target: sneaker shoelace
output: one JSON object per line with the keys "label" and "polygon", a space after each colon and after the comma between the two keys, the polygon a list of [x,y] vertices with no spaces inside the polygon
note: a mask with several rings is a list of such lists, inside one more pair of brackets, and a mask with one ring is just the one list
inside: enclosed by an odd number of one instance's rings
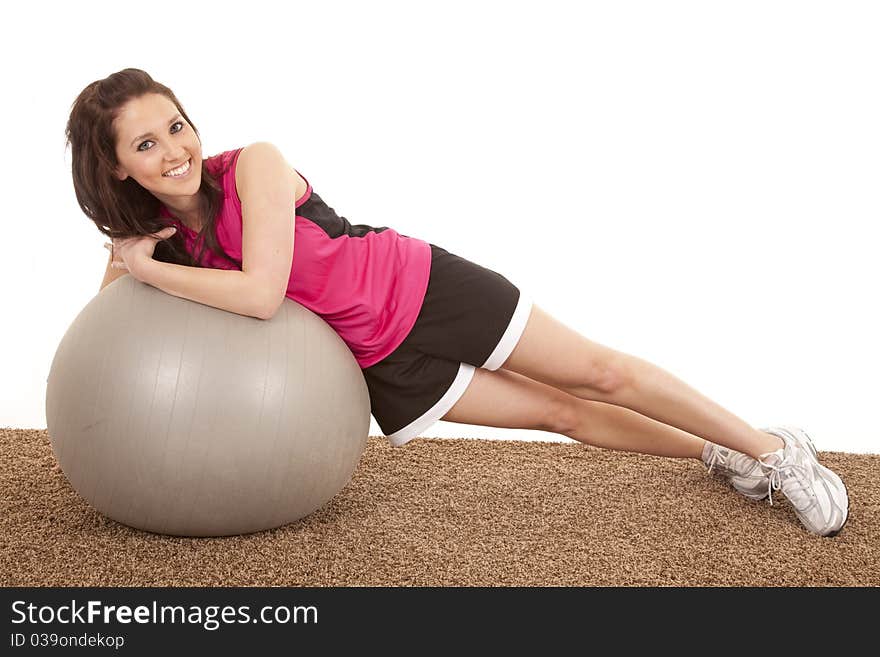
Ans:
{"label": "sneaker shoelace", "polygon": [[712,473],[715,466],[718,465],[722,468],[726,468],[726,460],[725,456],[719,448],[715,447],[711,449],[711,454],[708,465],[708,474]]}
{"label": "sneaker shoelace", "polygon": [[[796,490],[792,491],[796,495],[787,495],[797,511],[804,513],[813,508],[819,502],[810,493],[809,486],[804,483],[807,479],[808,471],[806,467],[795,463],[787,463],[780,466],[763,463],[766,467],[771,468],[768,490],[771,506],[772,504],[772,492],[780,490],[784,479],[793,479],[796,484]],[[797,506],[792,499],[792,497],[808,500],[802,508]]]}
{"label": "sneaker shoelace", "polygon": [[[746,455],[716,445],[712,450],[711,456],[708,461],[708,474],[711,474],[716,465],[723,472],[727,474],[743,476],[748,469],[748,460],[754,460]],[[747,462],[743,463],[744,459]]]}

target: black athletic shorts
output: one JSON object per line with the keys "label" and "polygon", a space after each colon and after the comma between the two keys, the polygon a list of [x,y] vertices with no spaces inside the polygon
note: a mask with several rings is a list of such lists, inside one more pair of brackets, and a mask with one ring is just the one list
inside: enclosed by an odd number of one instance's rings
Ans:
{"label": "black athletic shorts", "polygon": [[416,437],[444,416],[464,394],[477,367],[496,371],[507,359],[521,337],[531,310],[531,301],[503,276],[431,244],[432,256],[429,282],[421,310],[409,334],[395,350],[381,361],[362,370],[369,390],[373,416],[392,445],[399,446]]}

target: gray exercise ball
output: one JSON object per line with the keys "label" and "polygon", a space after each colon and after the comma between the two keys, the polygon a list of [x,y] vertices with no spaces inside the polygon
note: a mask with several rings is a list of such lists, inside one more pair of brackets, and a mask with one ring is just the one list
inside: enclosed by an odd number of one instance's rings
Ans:
{"label": "gray exercise ball", "polygon": [[364,377],[348,346],[320,317],[287,298],[271,320],[261,320],[179,298],[125,275],[107,286],[85,306],[62,337],[47,379],[46,410],[48,430],[55,456],[73,488],[99,512],[123,524],[155,533],[186,536],[218,536],[249,533],[274,528],[300,519],[324,505],[349,482],[365,450],[370,420],[370,400]]}

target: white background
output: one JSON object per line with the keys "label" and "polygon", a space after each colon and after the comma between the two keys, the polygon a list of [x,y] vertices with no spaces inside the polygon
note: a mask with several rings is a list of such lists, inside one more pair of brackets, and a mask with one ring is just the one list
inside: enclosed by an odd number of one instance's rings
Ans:
{"label": "white background", "polygon": [[[45,428],[44,387],[55,348],[74,317],[98,290],[107,260],[104,239],[76,205],[63,133],[71,104],[83,86],[125,67],[139,67],[173,89],[202,134],[204,156],[262,140],[274,142],[328,203],[353,223],[387,226],[438,245],[503,274],[531,294],[540,306],[590,339],[656,363],[754,425],[793,424],[809,429],[820,450],[878,453],[878,242],[880,150],[880,8],[873,2],[678,1],[674,2],[335,2],[114,2],[16,3],[2,8],[6,36],[0,44],[3,202],[0,427]],[[440,422],[426,435],[569,440],[549,433],[482,428]]]}

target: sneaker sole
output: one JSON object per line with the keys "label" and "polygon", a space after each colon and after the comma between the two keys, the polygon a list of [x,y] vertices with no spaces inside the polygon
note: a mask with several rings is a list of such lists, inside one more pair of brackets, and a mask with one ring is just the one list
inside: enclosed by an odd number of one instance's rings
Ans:
{"label": "sneaker sole", "polygon": [[735,489],[745,497],[751,500],[757,501],[761,501],[768,498],[769,494],[758,495],[746,493],[738,489]]}
{"label": "sneaker sole", "polygon": [[844,482],[840,479],[842,485],[846,493],[847,499],[847,503],[846,508],[844,514],[844,520],[840,528],[828,534],[823,536],[827,538],[832,538],[837,536],[843,529],[848,521],[849,513],[849,506],[848,501],[849,499],[848,490]]}
{"label": "sneaker sole", "polygon": [[793,427],[783,427],[792,432],[795,430],[805,437],[807,444],[814,456],[818,465],[826,476],[832,480],[837,482],[843,487],[846,498],[846,506],[844,510],[844,518],[843,522],[839,528],[830,533],[821,535],[822,537],[831,538],[837,536],[847,523],[849,514],[849,499],[848,490],[845,484],[839,476],[828,468],[821,465],[818,460],[818,453],[812,440],[808,433],[802,429]]}
{"label": "sneaker sole", "polygon": [[816,454],[816,463],[825,478],[829,479],[839,491],[839,487],[843,487],[846,500],[846,505],[843,511],[844,516],[842,525],[837,530],[825,534],[817,534],[823,537],[829,538],[837,536],[847,523],[849,514],[849,499],[848,490],[845,484],[837,474],[828,468],[820,464]]}
{"label": "sneaker sole", "polygon": [[[750,491],[750,489],[743,489],[737,486],[735,483],[731,482],[731,486],[739,493],[750,500],[759,501],[766,499],[769,495],[769,492],[755,493]],[[765,486],[764,490],[767,488]]]}

